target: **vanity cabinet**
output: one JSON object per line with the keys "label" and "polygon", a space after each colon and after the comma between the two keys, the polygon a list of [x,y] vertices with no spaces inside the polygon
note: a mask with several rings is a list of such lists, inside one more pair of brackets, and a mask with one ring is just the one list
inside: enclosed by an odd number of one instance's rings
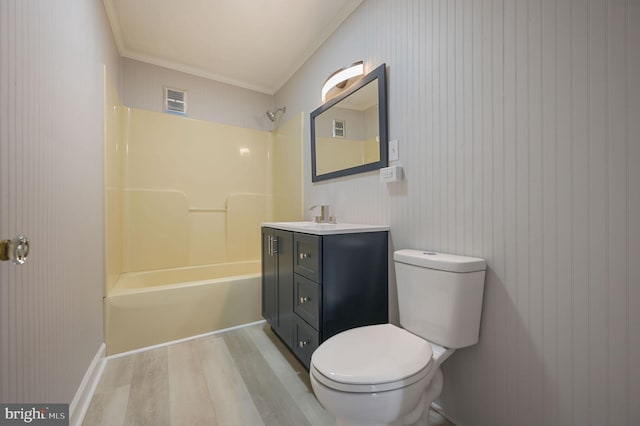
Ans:
{"label": "vanity cabinet", "polygon": [[[263,240],[263,315],[277,334],[305,366],[309,368],[311,353],[325,340],[342,331],[360,326],[388,323],[388,231],[336,233],[320,235],[292,230],[284,230],[263,226],[262,230]],[[277,254],[273,255],[273,243],[269,236],[277,240]]]}

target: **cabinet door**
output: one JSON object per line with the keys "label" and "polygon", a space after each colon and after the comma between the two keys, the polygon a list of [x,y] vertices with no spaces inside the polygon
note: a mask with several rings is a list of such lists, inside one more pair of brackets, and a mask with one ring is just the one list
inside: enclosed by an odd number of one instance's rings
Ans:
{"label": "cabinet door", "polygon": [[262,315],[269,324],[273,327],[277,327],[277,298],[278,294],[277,285],[277,256],[273,252],[273,239],[275,236],[274,230],[267,228],[263,228],[262,233]]}
{"label": "cabinet door", "polygon": [[362,326],[388,323],[388,232],[372,232],[368,233],[331,235],[324,236],[322,245],[323,253],[323,272],[322,293],[323,297],[321,334],[323,341],[342,331]]}
{"label": "cabinet door", "polygon": [[275,240],[275,247],[274,249],[277,253],[277,323],[275,330],[282,339],[286,343],[291,347],[293,345],[294,333],[294,319],[293,290],[294,286],[293,259],[293,232],[276,230],[274,234]]}

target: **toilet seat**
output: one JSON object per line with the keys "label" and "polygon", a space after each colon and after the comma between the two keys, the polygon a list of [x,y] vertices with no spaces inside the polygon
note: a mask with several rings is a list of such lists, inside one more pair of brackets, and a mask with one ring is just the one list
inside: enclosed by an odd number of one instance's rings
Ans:
{"label": "toilet seat", "polygon": [[391,324],[382,324],[351,329],[334,336],[326,341],[313,353],[311,361],[311,373],[318,382],[334,390],[357,393],[367,393],[393,390],[408,386],[428,376],[435,364],[432,360],[433,351],[429,342],[402,329]]}

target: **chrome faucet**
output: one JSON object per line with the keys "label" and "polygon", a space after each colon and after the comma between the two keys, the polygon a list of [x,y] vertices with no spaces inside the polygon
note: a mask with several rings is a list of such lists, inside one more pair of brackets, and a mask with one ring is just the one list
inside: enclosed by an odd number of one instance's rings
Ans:
{"label": "chrome faucet", "polygon": [[329,216],[329,205],[314,205],[309,208],[309,211],[313,211],[315,208],[319,207],[320,209],[320,216],[315,216],[315,222],[318,223],[335,223],[335,219],[331,216]]}

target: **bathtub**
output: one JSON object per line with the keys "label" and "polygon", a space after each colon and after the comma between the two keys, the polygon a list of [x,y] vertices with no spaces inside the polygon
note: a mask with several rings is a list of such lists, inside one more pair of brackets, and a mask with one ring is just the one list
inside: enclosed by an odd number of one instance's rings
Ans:
{"label": "bathtub", "polygon": [[104,300],[105,318],[105,338],[108,355],[115,354],[261,320],[261,261],[250,261],[129,273],[122,274],[115,285]]}

